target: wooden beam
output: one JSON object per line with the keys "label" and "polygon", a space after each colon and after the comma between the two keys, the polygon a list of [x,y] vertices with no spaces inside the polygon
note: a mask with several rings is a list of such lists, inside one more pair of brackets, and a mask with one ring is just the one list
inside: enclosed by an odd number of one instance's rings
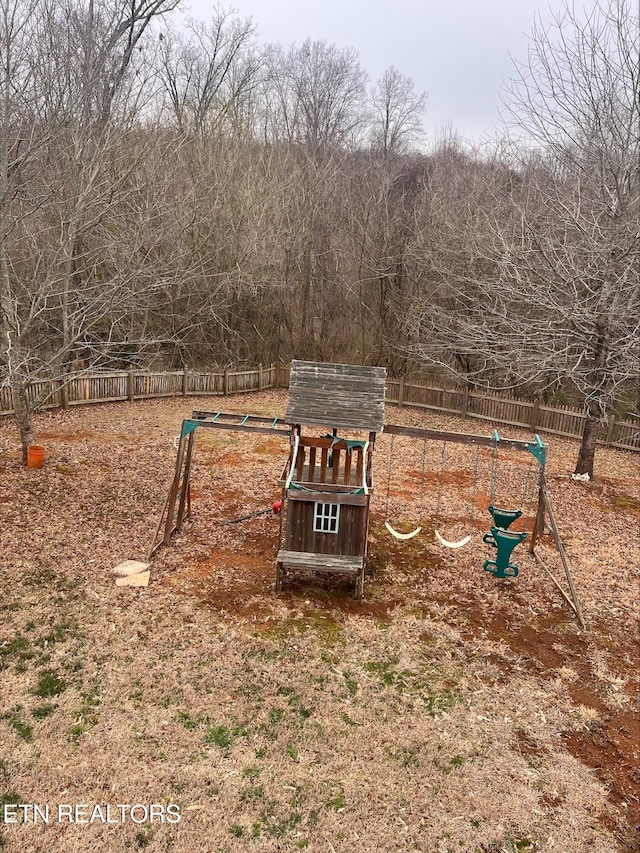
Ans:
{"label": "wooden beam", "polygon": [[296,481],[300,481],[303,475],[305,459],[305,452],[304,448],[299,446],[297,452],[297,458],[293,462],[296,467],[296,472],[295,477]]}
{"label": "wooden beam", "polygon": [[[549,576],[554,583],[565,600],[572,609],[574,613],[578,616],[578,612],[574,603],[569,597],[555,576],[535,551],[534,549],[531,553],[538,563]],[[581,626],[584,628],[584,623],[580,621]]]}
{"label": "wooden beam", "polygon": [[280,435],[284,437],[289,437],[291,433],[289,429],[280,429],[257,425],[245,424],[235,424],[215,421],[217,422],[198,421],[198,427],[213,429],[263,434]]}
{"label": "wooden beam", "polygon": [[[352,452],[346,451],[345,450],[344,468],[344,472],[343,481],[346,485],[350,484],[350,480],[352,457]],[[361,450],[358,454],[361,458],[362,455]],[[353,452],[357,452],[354,448]]]}
{"label": "wooden beam", "polygon": [[509,450],[527,451],[532,442],[500,438],[497,443],[493,437],[443,431],[418,427],[390,424],[385,424],[383,432],[386,434],[402,436],[424,440],[442,441],[477,446],[483,446],[493,448],[497,447]]}
{"label": "wooden beam", "polygon": [[189,518],[191,511],[190,472],[195,435],[195,433],[191,432],[188,436],[186,454],[182,474],[182,486],[175,527],[176,531],[181,532],[184,517]]}
{"label": "wooden beam", "polygon": [[562,541],[560,537],[554,516],[550,500],[545,488],[543,486],[543,497],[549,520],[550,528],[560,555],[566,577],[575,605],[575,610],[579,623],[583,629],[586,627],[584,621],[578,596],[573,581]]}
{"label": "wooden beam", "polygon": [[182,468],[186,449],[186,438],[182,434],[178,446],[174,476],[170,487],[165,524],[163,540],[164,544],[169,544],[173,533],[175,530],[175,517],[176,503],[181,494],[180,492]]}
{"label": "wooden beam", "polygon": [[[316,480],[311,485],[317,491],[325,496],[339,494],[352,494],[355,487],[360,487],[360,483],[356,483],[352,485],[336,484]],[[278,485],[283,486],[286,482],[286,477],[281,477],[279,481]],[[373,494],[373,489],[369,488],[369,494]],[[302,481],[306,489],[307,481]],[[294,478],[295,483],[301,482]]]}
{"label": "wooden beam", "polygon": [[350,505],[361,506],[366,506],[369,500],[369,496],[364,494],[356,494],[336,492],[314,491],[306,489],[302,490],[288,489],[286,495],[287,498],[292,501],[313,502]]}
{"label": "wooden beam", "polygon": [[149,551],[147,555],[147,562],[150,562],[156,552],[164,543],[162,536],[158,541],[158,535],[163,525],[170,498],[170,490],[165,499],[154,533]]}
{"label": "wooden beam", "polygon": [[325,555],[312,552],[300,552],[285,550],[280,550],[277,555],[276,561],[284,566],[295,570],[355,575],[363,569],[364,557],[340,555]]}
{"label": "wooden beam", "polygon": [[317,449],[316,446],[311,446],[309,452],[308,477],[308,482],[314,482],[315,478],[316,453]]}
{"label": "wooden beam", "polygon": [[321,451],[321,462],[320,481],[322,484],[326,483],[326,479],[328,462],[328,451],[327,447],[323,447]]}
{"label": "wooden beam", "polygon": [[544,495],[545,491],[544,486],[544,475],[541,473],[540,484],[538,490],[538,503],[530,544],[530,552],[533,553],[537,538],[542,535],[543,535],[545,527],[545,508]]}
{"label": "wooden beam", "polygon": [[348,446],[344,439],[337,440],[332,437],[301,436],[299,444],[300,446],[309,447],[324,448],[322,447],[331,448],[346,449]]}

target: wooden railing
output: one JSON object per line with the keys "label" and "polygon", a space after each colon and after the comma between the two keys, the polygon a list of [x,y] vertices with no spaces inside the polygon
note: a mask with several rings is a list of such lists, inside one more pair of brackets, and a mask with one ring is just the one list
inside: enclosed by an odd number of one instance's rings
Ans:
{"label": "wooden railing", "polygon": [[[31,384],[28,393],[30,403],[34,408],[49,409],[101,402],[183,396],[213,396],[251,392],[271,388],[287,388],[289,383],[289,365],[259,366],[247,369],[226,369],[209,372],[197,371],[152,372],[148,371],[128,371],[71,377],[63,382],[56,380],[42,380]],[[551,406],[498,394],[484,394],[466,389],[439,388],[432,385],[388,379],[386,385],[386,402],[453,414],[507,426],[526,428],[534,432],[578,438],[582,435],[587,415],[583,409],[573,406]],[[640,451],[640,419],[621,419],[611,416],[600,431],[599,442],[605,446]],[[13,414],[10,389],[0,386],[0,416]]]}
{"label": "wooden railing", "polygon": [[[363,446],[348,447],[343,441],[336,442],[333,438],[302,437],[299,442],[299,446],[295,463],[295,479],[297,483],[343,486],[348,488],[362,486],[366,483],[363,479],[366,461]],[[367,481],[366,485],[372,485]]]}

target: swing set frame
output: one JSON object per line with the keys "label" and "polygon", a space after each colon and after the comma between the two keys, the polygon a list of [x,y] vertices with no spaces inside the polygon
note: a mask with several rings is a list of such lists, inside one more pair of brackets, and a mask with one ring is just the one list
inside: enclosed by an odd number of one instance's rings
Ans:
{"label": "swing set frame", "polygon": [[[538,499],[533,531],[530,539],[529,552],[553,582],[574,613],[582,629],[586,628],[577,591],[574,584],[563,544],[558,529],[546,485],[546,447],[536,433],[533,442],[500,437],[496,429],[490,436],[443,431],[427,428],[390,424],[384,424],[384,432],[390,436],[402,436],[418,440],[449,443],[491,448],[496,454],[499,449],[530,453],[538,463]],[[535,550],[538,540],[547,531],[551,536],[561,559],[568,591]],[[460,547],[470,541],[466,536],[458,543],[449,543],[436,531],[437,538],[448,547]],[[420,528],[410,534],[398,538],[408,538],[414,536]]]}

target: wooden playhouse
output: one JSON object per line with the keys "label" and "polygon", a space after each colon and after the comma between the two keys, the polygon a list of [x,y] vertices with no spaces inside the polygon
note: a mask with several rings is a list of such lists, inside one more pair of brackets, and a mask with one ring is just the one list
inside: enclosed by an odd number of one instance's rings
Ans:
{"label": "wooden playhouse", "polygon": [[[281,476],[282,500],[279,547],[276,559],[276,588],[280,591],[287,569],[299,572],[324,572],[349,575],[354,579],[356,597],[362,597],[369,522],[370,499],[373,488],[372,466],[376,435],[383,430],[386,372],[385,368],[293,361],[285,421],[291,425],[290,452]],[[316,427],[314,432],[303,434],[303,427]]]}

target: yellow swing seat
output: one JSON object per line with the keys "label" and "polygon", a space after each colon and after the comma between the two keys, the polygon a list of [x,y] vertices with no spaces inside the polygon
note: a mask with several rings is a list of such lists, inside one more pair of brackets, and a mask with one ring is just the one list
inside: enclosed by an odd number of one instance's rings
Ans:
{"label": "yellow swing seat", "polygon": [[400,540],[407,540],[412,538],[422,531],[422,529],[419,525],[414,531],[404,534],[397,531],[392,527],[388,521],[385,521],[385,526],[389,533],[396,538]]}
{"label": "yellow swing seat", "polygon": [[448,548],[455,549],[460,548],[466,545],[470,542],[472,537],[471,534],[467,534],[461,539],[457,541],[453,541],[447,540],[441,535],[437,529],[434,529],[435,535],[439,542],[444,546]]}

